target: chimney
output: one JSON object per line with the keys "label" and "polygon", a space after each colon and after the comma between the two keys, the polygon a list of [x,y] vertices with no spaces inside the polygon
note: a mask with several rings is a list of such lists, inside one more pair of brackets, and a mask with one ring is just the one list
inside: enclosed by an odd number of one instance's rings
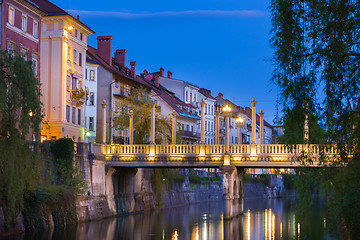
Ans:
{"label": "chimney", "polygon": [[126,67],[126,56],[127,50],[125,49],[117,49],[115,53],[115,58],[118,63],[122,66]]}
{"label": "chimney", "polygon": [[160,77],[164,77],[164,68],[161,67],[160,70]]}
{"label": "chimney", "polygon": [[223,98],[223,94],[222,93],[218,93],[218,96],[222,98]]}
{"label": "chimney", "polygon": [[172,73],[173,72],[169,71],[167,73],[167,78],[173,79],[172,78]]}
{"label": "chimney", "polygon": [[136,76],[136,61],[132,61],[130,62],[131,68],[131,75],[134,79]]}
{"label": "chimney", "polygon": [[159,86],[159,75],[155,75],[155,80],[154,81],[156,86]]}
{"label": "chimney", "polygon": [[148,72],[145,68],[144,72],[145,76],[149,73]]}
{"label": "chimney", "polygon": [[98,36],[97,39],[98,43],[97,41],[98,54],[102,59],[110,65],[111,65],[112,61],[112,36]]}

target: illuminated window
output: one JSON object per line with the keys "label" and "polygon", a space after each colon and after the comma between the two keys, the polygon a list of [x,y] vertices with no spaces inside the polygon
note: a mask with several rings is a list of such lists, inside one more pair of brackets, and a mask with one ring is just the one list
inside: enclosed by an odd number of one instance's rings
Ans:
{"label": "illuminated window", "polygon": [[22,16],[22,30],[25,32],[27,32],[27,17],[24,13]]}
{"label": "illuminated window", "polygon": [[94,70],[90,70],[90,80],[93,81],[95,80],[95,71]]}
{"label": "illuminated window", "polygon": [[9,7],[9,19],[8,20],[11,25],[14,25],[15,13],[15,9],[11,7]]}
{"label": "illuminated window", "polygon": [[38,68],[38,63],[37,59],[32,58],[34,59],[32,59],[33,67],[34,75],[37,76],[38,76],[38,70],[37,72]]}
{"label": "illuminated window", "polygon": [[94,104],[94,92],[90,92],[89,105],[93,106]]}
{"label": "illuminated window", "polygon": [[89,117],[89,129],[90,131],[94,131],[94,117]]}

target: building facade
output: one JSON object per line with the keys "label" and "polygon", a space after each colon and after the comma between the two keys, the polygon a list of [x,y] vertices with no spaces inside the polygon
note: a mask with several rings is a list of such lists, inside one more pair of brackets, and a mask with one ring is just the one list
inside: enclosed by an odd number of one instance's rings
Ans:
{"label": "building facade", "polygon": [[71,138],[75,141],[84,141],[85,131],[84,104],[86,101],[86,93],[84,87],[84,82],[87,46],[87,37],[94,32],[84,24],[50,2],[45,0],[32,0],[40,9],[46,13],[42,20],[41,26],[40,43],[40,78],[42,94],[41,99],[44,105],[44,110],[45,114],[41,128],[42,140],[55,140],[59,138],[66,137]]}

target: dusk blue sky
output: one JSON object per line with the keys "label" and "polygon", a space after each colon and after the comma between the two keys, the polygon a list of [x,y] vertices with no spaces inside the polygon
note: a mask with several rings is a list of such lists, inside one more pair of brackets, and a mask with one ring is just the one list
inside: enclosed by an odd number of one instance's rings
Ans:
{"label": "dusk blue sky", "polygon": [[161,66],[167,71],[171,70],[174,77],[211,90],[214,97],[221,91],[226,98],[241,106],[251,106],[250,101],[254,96],[257,101],[257,112],[263,109],[265,113],[264,118],[272,124],[274,119],[277,94],[277,88],[270,81],[273,66],[270,61],[273,51],[269,44],[271,25],[271,16],[268,8],[269,0],[244,1],[234,0],[161,0],[101,1],[89,0],[85,1],[53,0],[55,4],[74,15],[80,15],[80,19],[97,33],[88,38],[89,45],[96,47],[96,37],[102,35],[113,35],[113,51],[117,48],[127,48],[127,65],[132,61],[137,61],[137,75],[145,69],[149,71],[158,71]]}

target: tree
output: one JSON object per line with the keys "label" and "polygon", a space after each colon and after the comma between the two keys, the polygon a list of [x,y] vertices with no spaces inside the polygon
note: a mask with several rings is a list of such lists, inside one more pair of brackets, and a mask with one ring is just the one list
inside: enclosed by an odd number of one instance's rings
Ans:
{"label": "tree", "polygon": [[38,79],[34,76],[32,62],[24,60],[24,57],[15,52],[0,51],[0,173],[0,203],[4,209],[6,220],[8,228],[16,211],[22,209],[24,195],[29,189],[33,189],[40,181],[39,166],[39,157],[36,144],[25,141],[31,129],[34,136],[39,136],[42,117],[42,105],[40,101],[40,85]]}
{"label": "tree", "polygon": [[[148,143],[150,138],[151,118],[151,108],[153,101],[150,96],[150,93],[143,88],[134,88],[131,93],[131,95],[116,102],[113,110],[114,118],[114,128],[117,130],[123,130],[128,129],[129,125],[129,111],[132,110],[134,114],[134,120],[133,124],[134,134],[134,143],[137,144]],[[167,117],[163,116],[160,109],[156,106],[155,127],[155,139],[156,143],[171,143],[171,120]],[[179,134],[177,134],[178,142],[182,140]]]}
{"label": "tree", "polygon": [[[298,122],[303,122],[306,114],[314,116],[313,125],[318,121],[323,126],[325,135],[322,141],[337,145],[340,152],[341,160],[340,165],[350,162],[345,168],[329,169],[322,172],[320,181],[327,191],[328,205],[334,209],[333,215],[337,222],[344,223],[348,233],[353,234],[357,227],[360,227],[350,215],[356,216],[360,214],[356,207],[349,215],[336,206],[343,206],[343,199],[354,200],[359,196],[353,191],[342,192],[345,196],[336,198],[340,183],[348,184],[350,179],[356,182],[360,181],[358,174],[353,174],[345,178],[344,172],[353,173],[347,168],[360,166],[354,162],[359,161],[360,114],[358,101],[360,94],[360,51],[360,35],[359,31],[360,15],[360,2],[347,0],[316,1],[312,0],[272,0],[270,8],[272,13],[272,35],[271,44],[275,50],[273,59],[275,67],[272,80],[281,88],[281,100],[283,104],[284,124],[288,133],[302,126]],[[297,134],[301,134],[300,130]]]}

